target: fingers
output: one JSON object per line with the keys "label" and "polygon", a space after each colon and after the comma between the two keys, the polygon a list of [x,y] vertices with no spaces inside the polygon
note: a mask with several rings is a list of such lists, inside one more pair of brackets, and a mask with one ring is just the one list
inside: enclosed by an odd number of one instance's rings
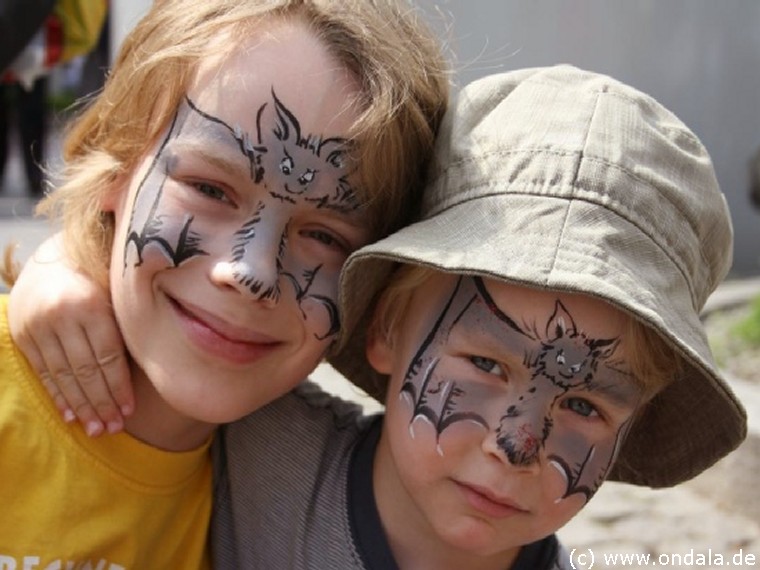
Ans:
{"label": "fingers", "polygon": [[62,347],[59,351],[52,350],[46,357],[47,370],[76,416],[91,436],[99,435],[105,431],[115,433],[124,429],[124,417],[131,415],[134,405],[128,366],[120,334],[110,316],[96,316],[65,333],[60,335]]}
{"label": "fingers", "polygon": [[125,416],[132,413],[134,403],[125,351],[110,305],[108,291],[87,275],[68,265],[57,235],[43,243],[24,267],[10,294],[8,317],[11,335],[27,357],[66,421],[78,418],[89,435],[122,430]]}
{"label": "fingers", "polygon": [[67,423],[74,421],[76,417],[68,402],[56,384],[48,373],[44,358],[32,338],[25,335],[19,335],[15,342],[26,356],[32,367],[40,378],[44,387],[48,392],[52,398],[57,408]]}
{"label": "fingers", "polygon": [[[45,331],[40,331],[35,339],[38,353],[42,353],[41,362],[37,365],[30,359],[48,392],[50,393],[59,409],[64,405],[64,420],[76,416],[89,436],[97,436],[106,431],[116,432],[123,428],[123,419],[112,399],[107,385],[83,329],[78,326],[73,326],[58,330],[56,334],[49,334]],[[60,339],[65,339],[65,346]]]}
{"label": "fingers", "polygon": [[13,338],[25,354],[61,413],[65,421],[79,420],[88,435],[96,436],[105,432],[114,433],[123,430],[125,417],[130,415],[134,409],[134,398],[131,387],[130,376],[122,339],[107,305],[104,311],[92,310],[80,315],[80,323],[70,319],[53,319],[30,323],[28,327],[17,331]]}
{"label": "fingers", "polygon": [[90,401],[98,411],[99,417],[104,418],[101,407],[105,406],[113,415],[113,407],[117,408],[119,415],[123,417],[127,417],[132,414],[135,406],[128,362],[123,340],[114,318],[110,315],[98,317],[84,328],[91,351],[92,356],[90,362],[97,363],[97,372],[104,382],[100,382],[93,372],[92,377],[100,387],[92,392],[87,389],[85,380],[79,368],[74,368],[76,374],[80,378],[80,382]]}

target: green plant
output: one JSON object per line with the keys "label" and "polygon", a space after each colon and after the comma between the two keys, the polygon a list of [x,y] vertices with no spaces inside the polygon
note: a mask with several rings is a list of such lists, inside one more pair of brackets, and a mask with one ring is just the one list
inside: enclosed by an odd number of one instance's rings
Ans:
{"label": "green plant", "polygon": [[746,316],[735,324],[732,328],[733,333],[749,345],[755,347],[760,347],[760,295],[750,303],[749,312]]}
{"label": "green plant", "polygon": [[75,96],[70,91],[57,91],[49,94],[47,98],[48,105],[51,110],[56,113],[62,113],[67,111],[75,101]]}

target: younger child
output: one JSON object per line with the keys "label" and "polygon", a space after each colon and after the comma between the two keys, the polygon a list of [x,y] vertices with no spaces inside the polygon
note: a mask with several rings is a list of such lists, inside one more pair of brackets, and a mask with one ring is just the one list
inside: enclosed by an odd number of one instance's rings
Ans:
{"label": "younger child", "polygon": [[[336,336],[338,274],[349,253],[398,224],[396,213],[410,207],[446,96],[446,79],[434,38],[415,24],[408,7],[390,2],[159,0],[128,38],[104,90],[77,121],[66,142],[64,184],[47,199],[47,211],[60,216],[64,226],[62,242],[74,266],[109,287],[116,319],[129,351],[131,374],[140,405],[126,423],[127,433],[97,440],[62,422],[30,366],[10,339],[6,297],[0,297],[0,470],[4,479],[0,489],[0,567],[208,568],[207,544],[212,492],[209,444],[217,424],[237,419],[291,389],[315,367]],[[404,44],[409,65],[399,66],[396,44]],[[420,61],[427,74],[410,64]]]}
{"label": "younger child", "polygon": [[386,402],[385,416],[362,417],[358,408],[330,397],[309,383],[221,430],[216,447],[219,471],[213,534],[218,568],[561,569],[572,567],[553,534],[582,509],[606,478],[659,488],[688,480],[736,447],[745,435],[746,416],[715,366],[699,318],[699,310],[731,265],[731,223],[709,159],[695,135],[653,99],[608,77],[561,66],[490,76],[466,87],[444,122],[420,221],[350,256],[341,286],[345,347],[331,361],[356,384]]}

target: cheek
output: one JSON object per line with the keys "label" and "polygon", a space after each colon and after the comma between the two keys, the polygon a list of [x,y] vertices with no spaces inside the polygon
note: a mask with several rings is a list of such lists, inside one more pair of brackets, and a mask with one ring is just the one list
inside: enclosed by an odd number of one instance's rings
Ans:
{"label": "cheek", "polygon": [[431,453],[436,453],[438,441],[437,433],[432,427],[427,419],[422,417],[414,417],[414,409],[410,402],[407,394],[401,393],[395,393],[388,397],[386,404],[386,412],[384,420],[388,425],[392,446],[403,456],[409,460],[413,457],[425,456]]}
{"label": "cheek", "polygon": [[339,272],[326,269],[321,266],[311,267],[292,252],[286,251],[283,260],[280,279],[290,285],[286,288],[283,284],[283,294],[294,298],[306,327],[306,333],[318,341],[328,343],[332,341],[339,331],[340,327],[340,317],[338,307],[338,288]]}
{"label": "cheek", "polygon": [[[125,261],[129,265],[141,265],[148,259],[158,262],[163,257],[164,266],[178,266],[193,257],[206,255],[203,236],[199,233],[193,216],[179,203],[173,197],[173,193],[166,185],[166,178],[154,165],[142,181],[140,185],[129,213],[129,223],[124,236]],[[122,221],[127,217],[122,214]]]}
{"label": "cheek", "polygon": [[389,444],[396,467],[404,481],[404,485],[412,492],[416,489],[422,489],[436,479],[436,475],[441,471],[450,454],[441,455],[439,451],[439,441],[434,430],[426,420],[419,418],[412,422],[410,407],[402,396],[391,396],[388,401],[384,421],[387,431]]}
{"label": "cheek", "polygon": [[552,461],[548,461],[543,483],[545,500],[552,505],[562,502],[566,502],[571,498],[577,498],[584,504],[585,498],[581,496],[576,496],[572,495],[567,498],[562,498],[566,495],[568,484],[568,480],[560,465]]}
{"label": "cheek", "polygon": [[542,478],[543,492],[543,498],[541,506],[541,533],[545,535],[555,532],[562,527],[582,510],[587,503],[584,496],[577,494],[562,498],[565,488],[564,478],[558,471],[550,467]]}
{"label": "cheek", "polygon": [[578,495],[586,502],[591,498],[605,478],[617,454],[618,447],[624,436],[623,427],[613,434],[609,428],[598,426],[586,429],[570,429],[559,422],[547,441],[546,456],[549,463],[555,470],[564,475],[566,487],[565,496],[569,498]]}
{"label": "cheek", "polygon": [[447,463],[480,448],[486,433],[486,428],[478,422],[464,421],[454,421],[446,424],[446,419],[427,410],[421,410],[419,405],[415,405],[408,392],[393,392],[388,401],[385,421],[389,423],[395,446],[410,464],[420,469],[427,468],[434,471],[446,468]]}

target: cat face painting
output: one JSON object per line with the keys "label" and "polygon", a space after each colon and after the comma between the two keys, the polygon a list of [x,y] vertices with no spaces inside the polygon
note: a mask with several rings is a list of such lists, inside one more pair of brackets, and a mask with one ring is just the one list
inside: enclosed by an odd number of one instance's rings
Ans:
{"label": "cat face painting", "polygon": [[337,288],[339,272],[348,254],[368,240],[359,196],[351,184],[352,164],[347,136],[360,111],[351,104],[359,89],[352,75],[337,62],[302,23],[282,22],[226,59],[205,62],[168,128],[115,201],[117,230],[110,273],[115,310],[132,356],[159,393],[178,413],[213,423],[232,421],[291,389],[314,369],[338,331]]}
{"label": "cat face painting", "polygon": [[367,354],[375,369],[391,376],[384,429],[379,446],[379,470],[393,473],[389,480],[400,482],[392,493],[408,499],[393,501],[409,520],[423,520],[421,531],[435,534],[434,539],[485,556],[504,556],[505,551],[541,539],[558,529],[581,509],[607,476],[641,400],[641,391],[626,367],[626,316],[603,301],[580,295],[534,290],[486,278],[438,274],[416,290],[394,340],[372,339]]}

